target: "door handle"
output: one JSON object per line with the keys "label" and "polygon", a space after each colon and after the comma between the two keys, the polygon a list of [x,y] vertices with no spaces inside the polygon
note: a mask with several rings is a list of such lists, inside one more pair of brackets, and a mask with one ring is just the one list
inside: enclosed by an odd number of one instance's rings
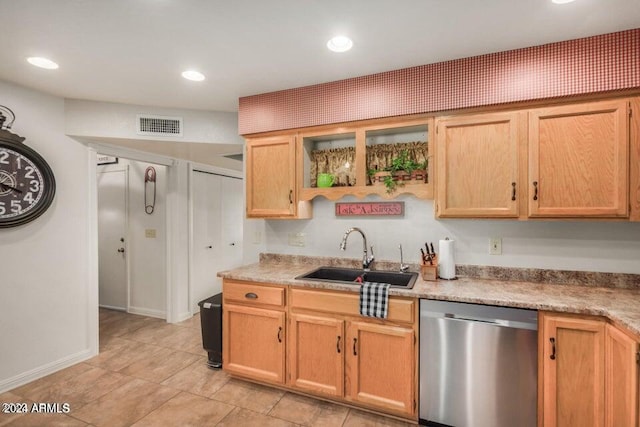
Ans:
{"label": "door handle", "polygon": [[212,249],[212,245],[207,245],[209,246],[205,246],[205,249]]}
{"label": "door handle", "polygon": [[125,251],[125,249],[124,248],[120,248],[116,251],[119,253],[124,253]]}

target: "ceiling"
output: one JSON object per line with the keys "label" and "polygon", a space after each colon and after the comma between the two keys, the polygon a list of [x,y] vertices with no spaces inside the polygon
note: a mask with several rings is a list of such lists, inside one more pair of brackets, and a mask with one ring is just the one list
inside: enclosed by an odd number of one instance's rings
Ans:
{"label": "ceiling", "polygon": [[[260,0],[0,0],[0,79],[36,89],[62,97],[166,107],[226,111],[237,111],[239,97],[320,83],[453,59],[618,31],[640,27],[640,0],[580,0],[564,5],[556,5],[547,0]],[[327,40],[338,33],[353,38],[353,50],[340,54],[331,52],[324,46]],[[35,68],[25,61],[28,56],[45,56],[57,62],[61,67],[54,71]],[[207,75],[203,82],[186,81],[179,74],[186,69],[195,69]]]}

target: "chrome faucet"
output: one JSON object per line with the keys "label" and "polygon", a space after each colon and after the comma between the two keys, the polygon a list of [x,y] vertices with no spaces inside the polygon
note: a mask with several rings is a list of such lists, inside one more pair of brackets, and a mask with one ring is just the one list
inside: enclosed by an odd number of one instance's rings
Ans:
{"label": "chrome faucet", "polygon": [[371,256],[368,255],[367,246],[367,240],[365,235],[363,231],[357,227],[353,227],[348,229],[343,236],[340,244],[340,248],[343,252],[346,248],[348,235],[349,236],[354,230],[360,233],[363,239],[363,258],[362,262],[363,270],[368,271],[370,266],[374,261],[373,246],[371,246]]}
{"label": "chrome faucet", "polygon": [[400,243],[399,247],[400,253],[400,264],[399,268],[400,272],[407,272],[410,267],[409,265],[403,263],[403,253],[402,246]]}

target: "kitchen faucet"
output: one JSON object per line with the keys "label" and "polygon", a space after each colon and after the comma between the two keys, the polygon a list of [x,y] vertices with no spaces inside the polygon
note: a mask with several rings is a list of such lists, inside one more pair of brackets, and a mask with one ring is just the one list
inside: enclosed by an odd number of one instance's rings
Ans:
{"label": "kitchen faucet", "polygon": [[347,230],[343,236],[340,244],[340,248],[343,252],[346,248],[348,235],[349,236],[354,230],[360,233],[363,239],[363,256],[362,265],[364,271],[369,271],[371,263],[374,261],[373,246],[371,246],[371,256],[368,255],[367,246],[367,240],[365,235],[362,230],[356,227],[352,227]]}
{"label": "kitchen faucet", "polygon": [[400,243],[399,247],[400,255],[400,264],[399,268],[400,272],[406,272],[409,270],[410,266],[406,264],[404,264],[403,259],[403,253],[402,246]]}

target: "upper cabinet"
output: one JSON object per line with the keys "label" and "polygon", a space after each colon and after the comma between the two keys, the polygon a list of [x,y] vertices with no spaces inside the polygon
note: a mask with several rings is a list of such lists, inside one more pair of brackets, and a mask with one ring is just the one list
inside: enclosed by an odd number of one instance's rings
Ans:
{"label": "upper cabinet", "polygon": [[438,173],[437,194],[437,216],[442,217],[518,217],[520,210],[517,196],[521,189],[519,174],[520,170],[520,149],[522,137],[524,133],[522,129],[523,113],[497,113],[438,119],[436,124],[437,128]]}
{"label": "upper cabinet", "polygon": [[438,154],[438,172],[436,213],[437,217],[521,218],[634,218],[637,214],[630,212],[630,178],[637,180],[639,165],[630,161],[630,155],[640,142],[631,140],[630,99],[613,100],[492,114],[481,114],[437,119],[436,150]]}
{"label": "upper cabinet", "polygon": [[248,139],[246,145],[246,201],[247,217],[268,218],[301,218],[310,216],[310,207],[299,203],[296,182],[296,148],[294,135],[284,135],[282,136]]}
{"label": "upper cabinet", "polygon": [[628,217],[629,173],[629,107],[628,100],[611,101],[537,109],[529,112],[529,143],[528,147],[529,171],[529,217]]}

